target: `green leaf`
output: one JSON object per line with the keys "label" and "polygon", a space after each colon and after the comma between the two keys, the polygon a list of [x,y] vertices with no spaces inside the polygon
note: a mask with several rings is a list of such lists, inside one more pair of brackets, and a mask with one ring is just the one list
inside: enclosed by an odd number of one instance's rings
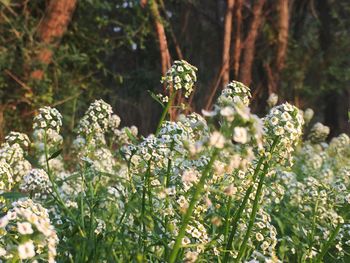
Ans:
{"label": "green leaf", "polygon": [[17,199],[26,197],[28,196],[23,193],[19,192],[8,192],[0,194],[0,196],[4,197],[6,199]]}
{"label": "green leaf", "polygon": [[155,95],[152,91],[148,90],[148,92],[155,101],[158,102],[164,109],[165,105],[164,106],[163,102],[160,101],[156,94]]}
{"label": "green leaf", "polygon": [[48,159],[48,161],[57,157],[62,153],[63,149],[59,149],[59,150],[53,153]]}
{"label": "green leaf", "polygon": [[125,128],[125,131],[128,137],[134,144],[138,143],[137,138],[132,134],[128,128]]}

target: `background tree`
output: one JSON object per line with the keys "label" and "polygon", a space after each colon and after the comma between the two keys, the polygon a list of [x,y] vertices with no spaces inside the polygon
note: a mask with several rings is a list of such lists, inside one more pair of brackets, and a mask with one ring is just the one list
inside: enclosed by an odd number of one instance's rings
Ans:
{"label": "background tree", "polygon": [[[350,4],[347,0],[331,1],[281,0],[277,1],[267,0],[172,0],[168,1],[156,0],[147,1],[129,0],[44,1],[0,0],[0,129],[3,133],[13,129],[30,131],[30,124],[21,120],[30,120],[36,108],[46,104],[54,104],[64,113],[65,121],[71,124],[67,133],[71,132],[77,115],[94,98],[101,97],[111,103],[121,115],[124,125],[136,124],[144,135],[154,131],[161,109],[152,99],[148,91],[161,92],[160,76],[166,71],[172,59],[184,58],[201,69],[194,96],[190,100],[189,109],[199,111],[205,107],[210,108],[211,102],[221,90],[222,84],[234,78],[249,84],[253,93],[253,109],[258,112],[265,111],[265,101],[269,93],[277,91],[281,101],[288,100],[303,108],[310,107],[318,108],[316,120],[325,121],[335,133],[348,130],[347,113],[349,102],[349,73],[350,23]],[[182,101],[175,101],[178,106]]]}

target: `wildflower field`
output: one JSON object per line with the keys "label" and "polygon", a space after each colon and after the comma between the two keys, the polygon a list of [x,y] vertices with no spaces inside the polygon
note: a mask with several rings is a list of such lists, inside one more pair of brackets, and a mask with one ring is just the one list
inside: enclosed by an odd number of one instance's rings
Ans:
{"label": "wildflower field", "polygon": [[185,114],[185,109],[173,122],[168,119],[172,109],[172,102],[181,93],[186,100],[191,94],[196,81],[197,68],[182,60],[174,63],[162,80],[170,95],[154,95],[155,101],[162,105],[163,111],[158,127],[147,137],[139,136],[136,126],[119,128],[120,118],[104,100],[96,100],[89,106],[77,125],[75,140],[67,141],[60,135],[61,127],[65,125],[61,115],[55,108],[48,106],[39,109],[33,120],[33,132],[30,136],[16,131],[8,133],[0,148],[0,262],[251,262],[350,262],[350,138],[344,133],[332,139],[327,138],[330,131],[327,126],[312,121],[313,113],[311,109],[302,110],[286,102],[279,104],[277,95],[272,94],[266,103],[267,113],[264,117],[253,114],[249,107],[251,94],[249,88],[237,81],[232,81],[222,91],[211,110]]}

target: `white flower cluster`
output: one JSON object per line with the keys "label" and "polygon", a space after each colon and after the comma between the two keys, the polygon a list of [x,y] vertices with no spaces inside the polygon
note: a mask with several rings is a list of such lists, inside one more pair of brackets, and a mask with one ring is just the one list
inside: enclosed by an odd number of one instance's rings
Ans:
{"label": "white flower cluster", "polygon": [[[10,191],[12,188],[14,183],[12,170],[9,164],[1,160],[0,161],[0,194],[6,192]],[[0,204],[3,200],[4,201],[2,197],[0,197]]]}
{"label": "white flower cluster", "polygon": [[172,87],[176,90],[182,90],[184,91],[184,95],[187,99],[189,97],[193,90],[194,85],[197,80],[196,72],[198,69],[184,60],[176,60],[172,66],[167,72],[165,77],[163,77],[161,82],[167,84],[167,88],[170,89],[170,87]]}
{"label": "white flower cluster", "polygon": [[107,103],[102,100],[96,100],[92,103],[91,103],[88,109],[83,117],[80,121],[79,123],[78,132],[81,134],[86,134],[86,135],[94,133],[103,133],[107,131],[113,111],[111,106]]}
{"label": "white flower cluster", "polygon": [[[91,104],[78,125],[78,134],[79,134],[73,142],[73,147],[78,159],[88,159],[97,171],[109,173],[112,173],[115,163],[114,157],[109,146],[113,146],[117,142],[124,139],[129,143],[128,137],[124,128],[121,130],[118,129],[121,121],[119,116],[113,113],[112,106],[102,100],[96,100]],[[111,140],[106,140],[107,138]],[[137,135],[137,128],[136,133]]]}
{"label": "white flower cluster", "polygon": [[[338,224],[344,223],[344,219],[337,210],[338,203],[335,197],[327,186],[323,181],[311,176],[299,180],[295,174],[288,184],[284,184],[286,191],[286,195],[284,200],[282,200],[280,215],[289,215],[288,218],[283,216],[290,235],[283,237],[285,244],[287,253],[292,255],[297,253],[300,257],[313,258],[317,256],[323,244],[323,240],[327,240]],[[336,252],[340,254],[343,246],[342,240],[335,241],[335,247],[342,248]],[[308,244],[309,237],[313,238],[313,242],[306,246],[301,244]],[[298,237],[299,243],[293,242]]]}
{"label": "white flower cluster", "polygon": [[15,144],[19,144],[19,146],[23,149],[27,149],[29,148],[31,143],[28,136],[26,134],[18,132],[11,131],[5,138],[5,142],[7,143],[11,146]]}
{"label": "white flower cluster", "polygon": [[268,115],[264,118],[265,126],[264,125],[268,146],[266,147],[270,147],[275,143],[275,148],[278,152],[280,161],[285,160],[291,161],[291,154],[294,150],[295,145],[297,144],[302,134],[302,130],[304,122],[302,115],[299,109],[292,105],[288,103],[283,104],[278,106],[271,109]]}
{"label": "white flower cluster", "polygon": [[128,133],[132,135],[132,136],[136,138],[138,134],[138,128],[134,125],[130,127],[124,127],[121,129],[114,129],[112,130],[114,137],[115,138],[113,138],[116,144],[120,146],[123,145],[130,144],[131,142],[130,138],[128,134]]}
{"label": "white flower cluster", "polygon": [[9,143],[5,143],[1,145],[0,150],[0,160],[4,162],[5,162],[11,166],[13,174],[13,179],[15,182],[19,182],[26,173],[31,169],[31,165],[28,160],[25,159],[25,155],[26,151],[21,148],[20,144],[16,143],[12,145],[9,144]]}
{"label": "white flower cluster", "polygon": [[42,129],[35,129],[33,133],[33,137],[34,141],[33,141],[35,148],[39,153],[44,154],[45,150],[45,143],[48,149],[48,150],[52,151],[53,149],[57,149],[61,146],[63,142],[63,138],[56,130],[50,129],[46,130]]}
{"label": "white flower cluster", "polygon": [[[346,260],[346,254],[350,252],[350,225],[344,222],[348,217],[350,201],[350,137],[344,133],[326,143],[324,125],[315,124],[305,142],[301,141],[303,118],[299,109],[287,103],[272,108],[264,120],[253,114],[248,106],[250,95],[249,88],[238,82],[231,82],[221,95],[211,111],[203,111],[203,116],[196,113],[180,115],[176,121],[163,120],[157,132],[146,137],[139,136],[136,126],[119,128],[120,118],[112,112],[112,107],[101,100],[93,102],[79,124],[77,137],[72,144],[73,152],[65,146],[64,155],[56,151],[62,148],[62,138],[57,129],[37,127],[34,132],[34,145],[37,150],[34,163],[48,168],[46,172],[40,169],[32,169],[25,153],[30,142],[24,135],[10,133],[0,148],[0,195],[9,198],[1,193],[13,191],[21,195],[29,195],[31,199],[14,203],[12,208],[9,202],[2,201],[0,209],[0,262],[54,262],[58,239],[49,219],[48,212],[57,228],[62,245],[58,247],[57,261],[130,261],[144,252],[147,258],[163,261],[206,262],[220,262],[227,256],[229,261],[256,262],[312,262],[329,243],[329,250],[322,260],[326,262],[331,257],[340,262]],[[179,83],[182,90],[187,83],[193,85],[195,70],[183,62],[176,62],[169,74],[164,78],[169,88]],[[272,96],[269,101],[270,107],[278,102],[277,96]],[[190,74],[190,81],[186,81],[186,74]],[[179,253],[171,260],[177,248]],[[36,201],[50,210],[43,209]],[[47,156],[56,157],[47,161]],[[304,118],[310,120],[305,111]],[[333,242],[326,242],[334,236]]]}
{"label": "white flower cluster", "polygon": [[329,145],[329,150],[333,155],[340,154],[344,154],[344,152],[349,151],[350,141],[350,139],[348,135],[344,133],[343,133],[336,137],[332,138],[332,139]]}
{"label": "white flower cluster", "polygon": [[200,140],[200,139],[209,135],[209,128],[207,123],[205,119],[200,115],[196,113],[191,113],[191,114],[184,116],[186,115],[181,115],[179,116],[178,121],[182,123],[190,133],[192,133],[195,140]]}
{"label": "white flower cluster", "polygon": [[22,182],[20,186],[20,188],[22,191],[35,194],[36,193],[40,194],[44,194],[50,192],[51,190],[51,183],[48,174],[42,169],[32,169],[28,174],[24,176]]}
{"label": "white flower cluster", "polygon": [[112,174],[114,170],[113,170],[116,163],[114,159],[113,155],[109,149],[105,148],[98,148],[100,149],[96,149],[93,156],[93,162],[94,168],[98,171]]}
{"label": "white flower cluster", "polygon": [[313,143],[320,143],[325,141],[328,136],[330,132],[330,130],[328,126],[326,126],[319,122],[317,122],[311,129],[309,134],[308,135],[308,139]]}
{"label": "white flower cluster", "polygon": [[314,111],[312,109],[308,108],[303,112],[303,117],[306,125],[309,124],[314,115]]}
{"label": "white flower cluster", "polygon": [[112,132],[116,131],[120,125],[121,121],[120,117],[116,114],[112,114],[110,118],[109,119],[109,123],[108,125]]}
{"label": "white flower cluster", "polygon": [[[249,108],[243,104],[239,99],[238,101],[229,105],[222,107],[215,105],[214,110],[210,112],[203,111],[204,116],[211,118],[215,117],[219,117],[223,122],[223,119],[226,123],[225,125],[229,126],[235,123],[234,127],[228,130],[231,132],[226,132],[225,136],[227,141],[232,141],[237,144],[245,144],[253,142],[257,145],[259,149],[262,148],[262,141],[264,132],[262,120],[257,116],[251,113]],[[220,134],[216,130],[212,135],[210,144],[213,145],[213,142],[217,140],[213,138],[216,137]],[[222,139],[217,141],[222,145]]]}
{"label": "white flower cluster", "polygon": [[275,106],[278,102],[278,95],[274,93],[271,93],[268,98],[267,101],[268,106],[271,108]]}
{"label": "white flower cluster", "polygon": [[34,117],[33,124],[33,128],[34,130],[39,129],[47,130],[51,129],[59,133],[62,125],[62,116],[58,111],[57,109],[49,107],[50,106],[46,106],[44,107],[39,109],[39,113]]}
{"label": "white flower cluster", "polygon": [[55,262],[56,250],[58,239],[56,232],[50,221],[47,210],[39,204],[35,203],[30,199],[15,202],[10,210],[6,214],[6,215],[0,218],[0,259],[7,261],[18,261],[34,259],[47,261],[51,263]]}
{"label": "white flower cluster", "polygon": [[233,103],[238,103],[236,102],[240,101],[246,106],[248,106],[250,101],[251,96],[250,89],[242,83],[237,81],[232,81],[223,89],[221,94],[218,99],[217,102],[220,106],[224,106],[229,105]]}
{"label": "white flower cluster", "polygon": [[16,163],[18,161],[24,158],[24,151],[20,146],[19,144],[10,145],[7,143],[5,143],[1,145],[0,152],[0,159],[10,164]]}

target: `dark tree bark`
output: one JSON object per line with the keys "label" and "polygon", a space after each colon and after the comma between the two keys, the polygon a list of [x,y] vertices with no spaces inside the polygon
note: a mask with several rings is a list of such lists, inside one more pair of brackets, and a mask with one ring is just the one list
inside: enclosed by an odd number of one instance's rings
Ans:
{"label": "dark tree bark", "polygon": [[272,70],[270,65],[265,65],[266,70],[268,78],[268,90],[269,94],[274,93],[278,93],[278,87],[280,83],[280,75],[284,67],[288,44],[289,26],[289,0],[278,0],[278,27],[277,48],[276,61],[272,65]]}
{"label": "dark tree bark", "polygon": [[289,25],[289,0],[279,0],[278,5],[278,11],[279,15],[278,24],[278,46],[276,64],[277,71],[280,72],[284,67],[286,54],[287,52],[288,41]]}
{"label": "dark tree bark", "polygon": [[234,44],[233,64],[234,74],[235,79],[237,79],[238,78],[240,62],[241,52],[241,44],[242,18],[242,6],[243,0],[237,0],[236,5],[235,15],[236,23],[236,28]]}
{"label": "dark tree bark", "polygon": [[254,59],[255,51],[255,44],[261,24],[263,19],[262,14],[263,7],[266,1],[267,0],[257,0],[253,7],[253,15],[248,34],[245,40],[244,50],[243,55],[243,60],[241,65],[240,74],[239,80],[248,86],[251,84],[252,76],[252,67]]}
{"label": "dark tree bark", "polygon": [[169,54],[168,44],[166,36],[165,31],[159,11],[158,5],[156,1],[157,0],[151,0],[149,2],[151,14],[154,21],[154,24],[158,40],[159,47],[161,59],[161,67],[163,76],[165,75],[168,69],[171,65],[170,52]]}
{"label": "dark tree bark", "polygon": [[232,25],[232,21],[234,4],[235,0],[227,0],[227,5],[225,17],[224,34],[223,43],[222,64],[223,69],[222,82],[222,86],[223,86],[227,85],[230,79],[230,49],[231,45]]}
{"label": "dark tree bark", "polygon": [[45,71],[45,67],[51,63],[53,54],[53,48],[57,47],[62,37],[66,31],[71,19],[73,13],[77,4],[77,0],[62,0],[58,1],[54,0],[51,0],[48,5],[44,18],[40,24],[38,28],[37,36],[39,40],[39,47],[36,52],[36,56],[34,60],[34,64],[40,64],[40,68],[37,68],[31,71],[30,75],[30,79],[39,80],[43,78]]}

